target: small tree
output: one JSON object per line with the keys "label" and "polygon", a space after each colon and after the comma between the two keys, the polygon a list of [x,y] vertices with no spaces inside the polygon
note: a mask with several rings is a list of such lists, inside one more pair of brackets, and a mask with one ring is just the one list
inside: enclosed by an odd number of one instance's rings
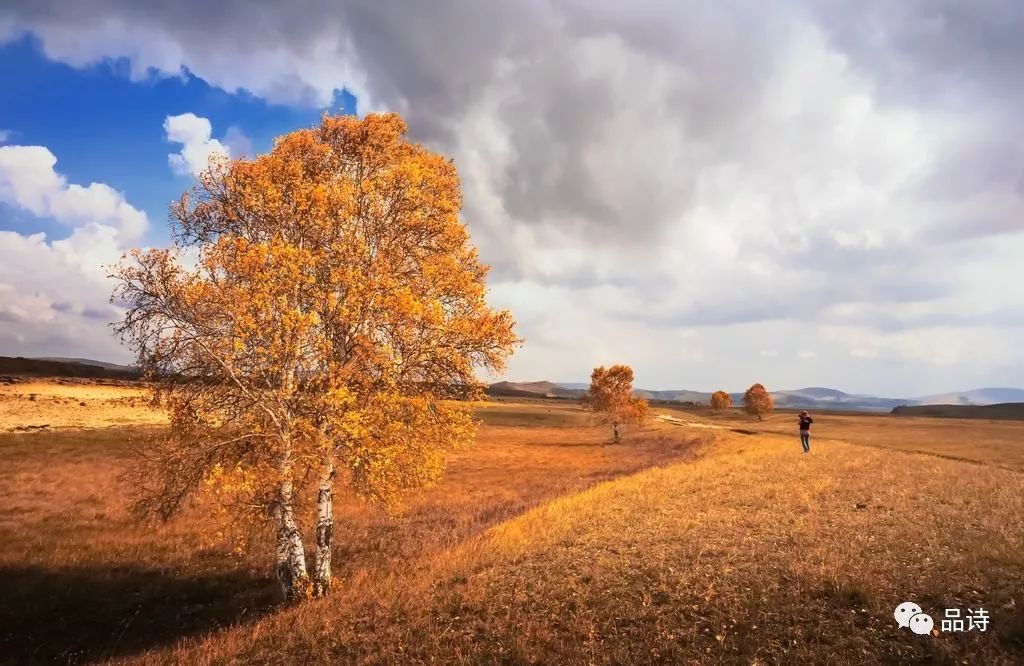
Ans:
{"label": "small tree", "polygon": [[584,406],[598,414],[602,422],[612,425],[614,441],[618,443],[621,438],[619,427],[624,424],[642,424],[649,415],[648,401],[632,396],[633,370],[627,365],[614,365],[606,369],[602,366],[594,369],[591,376],[591,382],[588,392],[583,398]]}
{"label": "small tree", "polygon": [[717,411],[721,411],[730,408],[732,405],[732,399],[729,393],[719,390],[712,394],[710,402],[712,408]]}
{"label": "small tree", "polygon": [[[458,216],[461,205],[459,180],[451,161],[405,139],[406,124],[395,114],[369,115],[364,118],[324,116],[319,126],[281,136],[269,153],[251,160],[215,161],[172,209],[175,248],[135,252],[118,267],[115,298],[128,308],[118,329],[156,384],[156,396],[170,411],[170,431],[165,439],[147,443],[127,475],[136,496],[135,511],[168,519],[192,497],[207,491],[234,518],[273,526],[276,544],[276,573],[286,600],[326,594],[331,585],[331,552],[334,538],[333,495],[336,483],[345,482],[361,497],[389,508],[396,506],[403,491],[433,483],[443,468],[443,450],[471,442],[476,431],[469,404],[450,400],[480,395],[476,369],[499,369],[517,342],[509,312],[489,310],[485,298],[486,267],[481,265]],[[315,544],[312,577],[307,570],[304,530]]]}
{"label": "small tree", "polygon": [[774,406],[772,397],[761,383],[755,383],[744,393],[744,409],[749,414],[757,416],[759,421],[763,419],[763,415],[773,410]]}

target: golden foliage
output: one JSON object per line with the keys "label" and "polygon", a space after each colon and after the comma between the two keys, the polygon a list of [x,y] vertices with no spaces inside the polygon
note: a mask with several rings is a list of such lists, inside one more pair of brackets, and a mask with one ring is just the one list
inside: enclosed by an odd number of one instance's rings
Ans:
{"label": "golden foliage", "polygon": [[732,399],[729,393],[722,390],[718,390],[712,394],[710,401],[711,407],[716,410],[724,410],[730,408],[732,405]]}
{"label": "golden foliage", "polygon": [[459,180],[453,162],[405,139],[406,124],[394,113],[362,118],[324,115],[319,126],[280,136],[270,152],[251,160],[216,160],[172,209],[174,248],[134,252],[117,268],[115,298],[129,307],[118,332],[137,350],[139,362],[157,382],[157,396],[170,412],[171,433],[167,440],[150,447],[132,474],[141,511],[170,515],[204,482],[235,498],[237,506],[262,507],[265,514],[282,502],[308,507],[317,495],[309,480],[337,468],[361,496],[389,508],[397,506],[403,491],[435,482],[443,467],[442,450],[471,443],[475,428],[466,403],[445,402],[451,398],[472,398],[482,393],[477,370],[499,370],[517,343],[510,314],[486,306],[486,272],[458,215],[462,204]]}
{"label": "golden foliage", "polygon": [[612,425],[615,442],[620,440],[619,424],[641,424],[649,417],[649,405],[647,401],[633,396],[633,370],[627,365],[614,365],[606,369],[603,365],[593,370],[589,389],[583,400],[586,407],[600,416],[603,421]]}
{"label": "golden foliage", "polygon": [[759,420],[762,419],[764,414],[771,412],[774,408],[773,399],[763,385],[759,383],[755,383],[744,393],[744,409],[749,414],[757,416]]}

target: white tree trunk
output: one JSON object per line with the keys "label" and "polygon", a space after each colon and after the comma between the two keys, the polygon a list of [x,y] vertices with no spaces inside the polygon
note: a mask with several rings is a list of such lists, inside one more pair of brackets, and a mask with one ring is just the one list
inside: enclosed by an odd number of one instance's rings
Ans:
{"label": "white tree trunk", "polygon": [[320,481],[317,499],[316,547],[313,580],[313,592],[315,596],[325,596],[330,590],[332,581],[331,566],[331,552],[333,540],[333,491],[334,469],[333,465],[329,461],[325,466]]}
{"label": "white tree trunk", "polygon": [[286,601],[298,600],[307,597],[309,582],[301,534],[295,522],[292,501],[292,485],[290,480],[282,483],[278,500],[275,506],[274,515],[277,525],[277,563],[276,572]]}

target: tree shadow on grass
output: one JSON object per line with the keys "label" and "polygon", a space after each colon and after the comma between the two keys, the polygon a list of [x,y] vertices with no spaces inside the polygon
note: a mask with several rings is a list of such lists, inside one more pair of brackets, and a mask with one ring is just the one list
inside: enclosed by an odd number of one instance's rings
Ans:
{"label": "tree shadow on grass", "polygon": [[0,567],[0,663],[83,663],[127,655],[234,624],[249,622],[272,610],[275,604],[275,587],[269,579],[245,571],[187,577],[168,571],[130,567],[103,568],[87,567],[46,569],[38,567]]}

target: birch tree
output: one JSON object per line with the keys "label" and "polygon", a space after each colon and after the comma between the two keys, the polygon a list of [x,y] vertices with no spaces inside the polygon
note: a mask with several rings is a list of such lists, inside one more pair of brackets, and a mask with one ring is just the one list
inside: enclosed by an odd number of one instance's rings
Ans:
{"label": "birch tree", "polygon": [[[171,414],[168,436],[146,445],[128,474],[138,514],[168,518],[199,494],[210,491],[234,518],[267,525],[276,543],[275,572],[286,600],[326,594],[332,585],[332,548],[335,538],[332,503],[339,483],[366,500],[390,509],[397,506],[405,492],[435,482],[443,468],[444,450],[470,443],[476,430],[466,400],[482,394],[476,371],[499,371],[517,343],[510,314],[487,307],[484,267],[458,217],[461,205],[460,185],[453,162],[405,139],[406,124],[394,113],[365,117],[324,116],[319,126],[281,136],[270,152],[251,160],[215,160],[172,208],[173,248],[131,252],[115,271],[115,299],[128,309],[117,329],[154,382],[156,397]],[[307,545],[312,540],[312,563],[307,565]]]}

